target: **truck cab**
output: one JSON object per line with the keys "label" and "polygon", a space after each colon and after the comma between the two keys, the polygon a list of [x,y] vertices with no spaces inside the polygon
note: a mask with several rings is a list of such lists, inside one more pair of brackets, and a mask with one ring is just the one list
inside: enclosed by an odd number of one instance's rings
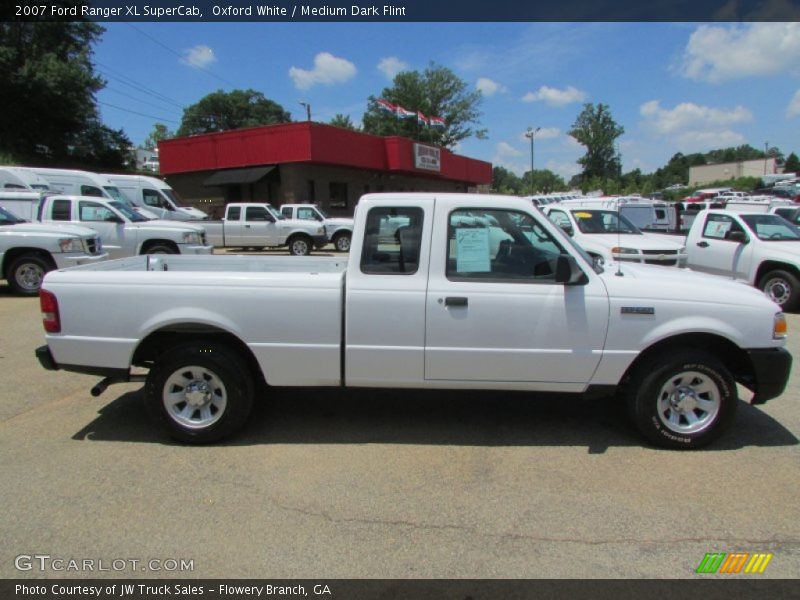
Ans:
{"label": "truck cab", "polygon": [[329,242],[334,244],[335,248],[341,252],[348,252],[350,248],[354,221],[350,218],[333,218],[326,215],[321,208],[314,204],[285,204],[281,206],[281,214],[288,219],[312,220],[323,224],[327,234]]}

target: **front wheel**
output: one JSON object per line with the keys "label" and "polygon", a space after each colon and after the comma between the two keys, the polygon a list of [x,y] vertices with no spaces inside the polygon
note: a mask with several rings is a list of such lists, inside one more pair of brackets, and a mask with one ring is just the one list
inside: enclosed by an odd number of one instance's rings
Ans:
{"label": "front wheel", "polygon": [[8,268],[7,275],[7,280],[12,291],[18,294],[31,296],[38,294],[41,287],[44,276],[52,267],[42,257],[32,254],[21,256],[13,260]]}
{"label": "front wheel", "polygon": [[177,249],[171,246],[164,244],[157,244],[152,246],[148,247],[144,254],[178,254]]}
{"label": "front wheel", "polygon": [[151,369],[146,381],[144,398],[147,411],[153,420],[163,427],[171,437],[183,442],[198,444],[216,442],[232,435],[243,427],[251,411],[253,396],[252,377],[240,356],[225,346],[210,342],[194,342],[175,347],[164,353]]}
{"label": "front wheel", "polygon": [[669,358],[647,361],[637,368],[627,388],[627,402],[630,415],[635,425],[646,438],[658,446],[676,449],[694,449],[707,445],[719,437],[732,423],[738,403],[738,399],[734,379],[726,367],[713,356],[701,351],[685,349],[671,352]]}
{"label": "front wheel", "polygon": [[290,254],[296,256],[306,256],[310,254],[312,245],[312,241],[308,238],[304,236],[296,236],[290,240],[288,245]]}
{"label": "front wheel", "polygon": [[336,235],[333,241],[335,247],[337,251],[344,252],[349,252],[350,248],[351,240],[351,233],[342,233]]}
{"label": "front wheel", "polygon": [[780,306],[783,310],[788,311],[796,309],[800,301],[800,281],[794,274],[789,271],[783,270],[774,270],[764,275],[759,282],[758,286],[769,298]]}

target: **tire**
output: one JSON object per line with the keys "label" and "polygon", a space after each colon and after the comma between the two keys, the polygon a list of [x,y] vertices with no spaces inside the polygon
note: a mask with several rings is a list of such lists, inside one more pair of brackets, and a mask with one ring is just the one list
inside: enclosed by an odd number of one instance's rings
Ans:
{"label": "tire", "polygon": [[38,294],[45,274],[54,268],[49,262],[40,256],[33,254],[26,254],[18,257],[12,260],[6,273],[8,283],[13,292],[22,295],[33,296]]}
{"label": "tire", "polygon": [[289,239],[288,246],[290,254],[296,256],[306,256],[310,254],[312,246],[312,240],[308,237],[303,235],[299,235]]}
{"label": "tire", "polygon": [[185,443],[200,444],[216,442],[231,436],[243,427],[251,411],[254,391],[252,375],[245,366],[241,356],[227,347],[214,342],[197,341],[177,346],[162,354],[151,369],[146,381],[144,399],[147,412],[172,438]]}
{"label": "tire", "polygon": [[145,254],[178,254],[179,252],[173,247],[168,245],[162,244],[156,244],[146,248],[148,249],[142,253]]}
{"label": "tire", "polygon": [[666,350],[671,355],[665,359],[661,357],[643,363],[637,367],[626,389],[626,399],[630,416],[639,431],[650,441],[658,446],[675,449],[696,449],[711,443],[729,428],[734,418],[738,403],[736,387],[733,377],[724,365],[712,355],[702,351],[688,349]]}
{"label": "tire", "polygon": [[333,241],[335,247],[337,251],[344,252],[349,252],[350,248],[351,240],[351,234],[347,232],[343,233],[335,234]]}
{"label": "tire", "polygon": [[759,281],[758,286],[769,298],[778,304],[785,311],[795,310],[800,303],[800,281],[794,273],[786,270],[774,270],[765,274]]}

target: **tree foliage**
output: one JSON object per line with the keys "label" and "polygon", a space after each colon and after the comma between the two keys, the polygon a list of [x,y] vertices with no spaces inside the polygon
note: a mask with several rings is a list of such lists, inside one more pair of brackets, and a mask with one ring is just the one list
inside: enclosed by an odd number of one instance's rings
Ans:
{"label": "tree foliage", "polygon": [[333,126],[351,130],[358,131],[358,127],[353,123],[349,115],[345,115],[341,113],[337,113],[328,123]]}
{"label": "tree foliage", "polygon": [[800,160],[795,152],[791,152],[786,158],[784,165],[784,172],[791,173],[796,173],[800,172]]}
{"label": "tree foliage", "polygon": [[221,131],[272,124],[290,122],[291,116],[281,105],[267,98],[263,94],[252,89],[226,91],[219,90],[207,95],[194,104],[185,108],[177,135],[181,136]]}
{"label": "tree foliage", "polygon": [[157,147],[159,141],[173,137],[175,134],[163,123],[158,122],[154,124],[153,130],[144,141],[144,149],[153,150]]}
{"label": "tree foliage", "polygon": [[493,167],[492,190],[497,193],[515,195],[528,195],[532,193],[547,193],[566,190],[567,186],[562,177],[549,170],[535,170],[532,179],[530,171],[526,171],[521,178],[514,173],[502,167]]}
{"label": "tree foliage", "polygon": [[391,87],[384,88],[380,97],[396,105],[400,105],[409,110],[442,118],[446,124],[444,130],[419,125],[416,119],[400,119],[379,110],[376,96],[369,96],[368,107],[363,119],[363,130],[368,133],[385,136],[398,135],[447,147],[452,147],[462,140],[473,136],[484,138],[487,131],[478,129],[482,96],[478,90],[470,90],[468,84],[448,68],[431,63],[424,71],[406,71],[396,74]]}
{"label": "tree foliage", "polygon": [[[0,22],[0,72],[2,76],[2,92],[0,96],[0,152],[11,154],[20,160],[41,163],[65,163],[79,161],[85,156],[110,158],[121,141],[121,132],[113,132],[100,124],[94,95],[106,84],[94,71],[91,61],[92,49],[104,30],[101,26],[88,22],[38,22]],[[90,143],[110,143],[111,147],[98,147],[84,153]]]}
{"label": "tree foliage", "polygon": [[621,172],[621,159],[615,147],[616,139],[624,133],[624,128],[616,123],[612,117],[608,106],[600,103],[596,106],[592,103],[586,103],[573,124],[568,134],[586,148],[586,154],[577,161],[583,166],[583,179],[588,180],[593,178],[610,179],[617,179]]}

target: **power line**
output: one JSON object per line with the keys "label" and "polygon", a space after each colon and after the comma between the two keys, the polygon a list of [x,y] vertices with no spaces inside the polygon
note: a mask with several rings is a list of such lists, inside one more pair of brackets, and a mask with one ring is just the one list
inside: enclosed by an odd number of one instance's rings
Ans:
{"label": "power line", "polygon": [[107,86],[103,89],[106,90],[111,91],[123,96],[131,101],[136,102],[142,103],[156,108],[160,110],[175,110],[173,109],[165,109],[165,107],[130,95],[122,91],[112,87]]}
{"label": "power line", "polygon": [[138,112],[112,104],[98,100],[97,102],[102,105],[106,106],[127,112],[140,116],[155,119],[158,121],[165,121],[173,123],[180,123],[176,120]]}
{"label": "power line", "polygon": [[[124,23],[133,29],[156,44],[160,46],[180,59],[185,60],[185,55],[175,50],[141,29],[128,22]],[[196,68],[217,79],[235,88],[236,84],[220,76],[206,68],[200,65],[191,65]]]}
{"label": "power line", "polygon": [[95,64],[99,66],[101,72],[112,79],[116,78],[118,83],[131,87],[148,95],[150,95],[179,108],[183,109],[183,105],[177,101],[157,91],[150,88],[128,76],[112,68],[95,61]]}

